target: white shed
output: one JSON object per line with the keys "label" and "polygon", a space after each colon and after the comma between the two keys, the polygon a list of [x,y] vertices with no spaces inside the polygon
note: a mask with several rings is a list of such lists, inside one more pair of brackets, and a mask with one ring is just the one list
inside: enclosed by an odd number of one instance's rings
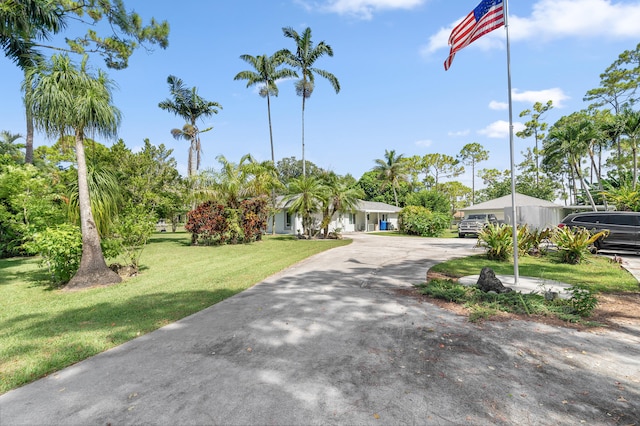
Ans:
{"label": "white shed", "polygon": [[[516,224],[527,224],[530,228],[541,229],[549,227],[555,227],[564,218],[564,206],[552,202],[521,194],[516,193]],[[491,200],[472,206],[461,209],[466,215],[476,213],[494,213],[498,219],[509,224],[513,223],[511,216],[512,210],[512,199],[511,194]]]}

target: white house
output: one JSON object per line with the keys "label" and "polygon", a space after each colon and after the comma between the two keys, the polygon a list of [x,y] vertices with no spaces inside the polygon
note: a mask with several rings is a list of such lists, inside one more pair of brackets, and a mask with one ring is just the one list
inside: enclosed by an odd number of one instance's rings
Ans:
{"label": "white house", "polygon": [[[549,201],[540,199],[522,194],[516,193],[515,199],[516,203],[516,224],[528,224],[529,227],[539,229],[554,227],[564,219],[564,207]],[[474,213],[494,213],[498,219],[512,225],[512,199],[511,194],[505,196],[491,200],[472,206],[461,209],[467,216]]]}
{"label": "white house", "polygon": [[[343,233],[356,232],[368,232],[380,230],[394,229],[398,229],[398,215],[402,208],[384,203],[359,200],[357,205],[355,211],[347,213],[335,213],[329,225],[329,231],[339,230]],[[302,220],[301,216],[295,213],[289,213],[288,208],[292,202],[284,203],[283,197],[278,197],[279,210],[275,217],[275,231],[279,234],[295,234],[302,231]],[[318,227],[322,219],[321,213],[314,214],[315,223]],[[271,233],[271,227],[272,221],[269,219],[267,233]]]}

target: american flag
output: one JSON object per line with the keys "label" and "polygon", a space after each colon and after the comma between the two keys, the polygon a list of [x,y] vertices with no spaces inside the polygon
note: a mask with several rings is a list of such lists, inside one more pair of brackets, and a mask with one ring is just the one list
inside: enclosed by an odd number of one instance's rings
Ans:
{"label": "american flag", "polygon": [[482,0],[480,4],[459,24],[452,30],[448,43],[451,47],[449,56],[444,63],[445,70],[448,70],[457,52],[470,44],[482,36],[504,25],[505,21],[504,12],[504,0]]}

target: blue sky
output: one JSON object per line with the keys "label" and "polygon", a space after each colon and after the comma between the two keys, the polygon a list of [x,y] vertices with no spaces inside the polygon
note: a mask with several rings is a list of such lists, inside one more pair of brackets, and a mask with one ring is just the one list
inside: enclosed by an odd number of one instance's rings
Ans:
{"label": "blue sky", "polygon": [[[466,143],[479,142],[489,151],[489,160],[478,164],[479,168],[509,169],[509,148],[507,99],[506,31],[499,28],[458,53],[450,70],[445,72],[442,64],[448,54],[447,40],[452,27],[475,7],[480,0],[248,0],[242,1],[168,0],[141,1],[125,0],[125,4],[145,18],[168,19],[171,29],[169,48],[150,52],[141,49],[135,52],[126,71],[107,70],[110,77],[116,81],[115,104],[124,113],[119,135],[132,150],[141,147],[144,137],[172,148],[181,172],[186,175],[187,143],[174,140],[169,131],[184,124],[181,119],[158,108],[158,103],[168,97],[167,75],[177,75],[188,87],[196,86],[201,96],[224,106],[219,114],[200,123],[200,128],[214,126],[213,130],[202,135],[204,154],[201,169],[217,166],[216,157],[221,154],[233,162],[248,152],[260,160],[270,159],[266,100],[244,82],[232,80],[237,73],[250,67],[238,58],[241,54],[271,54],[282,48],[294,49],[293,41],[282,36],[282,27],[290,26],[299,31],[311,26],[314,41],[329,43],[336,55],[319,59],[316,66],[336,74],[343,89],[337,95],[325,79],[317,78],[315,91],[307,103],[305,120],[306,158],[321,167],[360,178],[388,148],[408,156],[435,152],[455,156]],[[640,38],[640,2],[627,0],[513,0],[508,3],[515,130],[521,125],[518,113],[537,102],[552,99],[557,107],[546,115],[549,123],[588,105],[582,100],[587,90],[598,87],[600,74],[625,50],[635,48]],[[296,95],[292,80],[279,82],[280,96],[271,102],[276,158],[295,156],[301,159],[301,98]],[[1,99],[0,130],[25,133],[20,87],[23,74],[5,57],[0,60]],[[520,152],[534,142],[515,138],[517,162],[521,160]],[[469,171],[458,179],[471,187],[471,175]],[[36,145],[54,143],[40,135],[36,135]],[[99,57],[91,59],[93,67],[104,67]],[[73,25],[66,35],[73,35]]]}

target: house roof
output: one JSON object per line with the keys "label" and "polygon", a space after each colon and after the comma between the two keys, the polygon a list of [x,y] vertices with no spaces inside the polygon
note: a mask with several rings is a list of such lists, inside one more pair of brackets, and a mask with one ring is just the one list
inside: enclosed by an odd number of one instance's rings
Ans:
{"label": "house roof", "polygon": [[[505,209],[503,208],[512,206],[511,194],[508,195],[481,203],[479,204],[461,209],[463,211],[494,210]],[[552,202],[521,194],[515,193],[516,205],[521,207],[526,206],[546,207],[553,208],[563,208],[565,207]]]}
{"label": "house roof", "polygon": [[396,213],[401,211],[402,209],[398,207],[384,203],[380,202],[367,201],[359,200],[357,207],[357,211],[369,212],[392,213]]}

